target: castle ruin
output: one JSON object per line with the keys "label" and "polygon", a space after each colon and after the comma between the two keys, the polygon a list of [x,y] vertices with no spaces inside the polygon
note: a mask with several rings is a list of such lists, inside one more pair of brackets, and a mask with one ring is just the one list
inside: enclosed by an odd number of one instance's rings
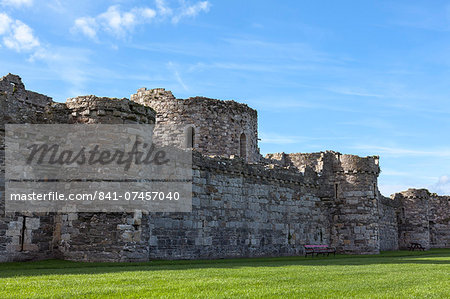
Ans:
{"label": "castle ruin", "polygon": [[[0,261],[20,261],[55,258],[79,261],[146,261],[152,259],[188,259],[301,255],[305,244],[326,244],[336,247],[339,253],[360,254],[376,254],[383,250],[406,249],[411,242],[417,242],[426,248],[450,248],[450,197],[432,194],[426,190],[410,189],[387,198],[378,191],[379,160],[377,156],[361,157],[328,151],[318,153],[272,154],[261,157],[258,146],[257,112],[244,104],[198,97],[186,99],[176,99],[171,92],[163,89],[140,89],[128,99],[101,98],[94,96],[85,96],[68,99],[66,103],[57,103],[47,96],[26,90],[19,76],[9,74],[0,79],[0,194]],[[112,124],[155,124],[154,132],[164,144],[193,149],[192,213],[151,212],[115,213],[5,213],[5,123],[55,124],[97,123]]]}

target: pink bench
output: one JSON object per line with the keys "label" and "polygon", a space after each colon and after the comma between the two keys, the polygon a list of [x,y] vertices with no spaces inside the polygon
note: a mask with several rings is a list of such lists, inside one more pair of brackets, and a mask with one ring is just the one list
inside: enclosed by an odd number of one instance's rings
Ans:
{"label": "pink bench", "polygon": [[321,254],[329,256],[330,253],[333,253],[335,256],[336,250],[336,249],[327,245],[304,245],[305,251],[305,258],[310,253],[313,258],[315,253],[317,257],[320,253]]}

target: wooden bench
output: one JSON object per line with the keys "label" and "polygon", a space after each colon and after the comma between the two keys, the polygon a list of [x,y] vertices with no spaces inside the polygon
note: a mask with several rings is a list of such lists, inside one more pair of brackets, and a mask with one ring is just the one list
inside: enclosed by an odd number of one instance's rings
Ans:
{"label": "wooden bench", "polygon": [[407,248],[411,251],[413,251],[417,249],[417,250],[421,250],[423,251],[426,249],[419,243],[411,242],[409,247]]}
{"label": "wooden bench", "polygon": [[329,256],[330,253],[336,254],[336,249],[327,245],[304,245],[305,251],[305,258],[310,253],[313,258],[315,253],[317,257],[320,253],[321,254]]}

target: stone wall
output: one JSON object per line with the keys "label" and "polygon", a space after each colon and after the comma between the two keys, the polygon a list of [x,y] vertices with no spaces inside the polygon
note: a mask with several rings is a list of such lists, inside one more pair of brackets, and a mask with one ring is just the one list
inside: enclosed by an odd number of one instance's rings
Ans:
{"label": "stone wall", "polygon": [[430,237],[429,218],[428,220],[430,194],[428,190],[422,189],[410,189],[400,193],[396,193],[393,197],[395,200],[400,202],[398,229],[399,239],[399,249],[407,249],[411,242],[415,242],[419,243],[426,248],[430,248]]}
{"label": "stone wall", "polygon": [[398,250],[398,211],[400,207],[400,203],[389,198],[383,196],[379,193],[378,209],[379,207],[379,230],[380,250],[385,251]]}
{"label": "stone wall", "polygon": [[0,262],[13,261],[27,261],[59,257],[57,247],[54,241],[54,214],[35,213],[31,214],[23,214],[15,213],[13,214],[7,214],[0,218]]}
{"label": "stone wall", "polygon": [[[133,214],[127,213],[74,213],[57,215],[55,226],[57,242],[61,257],[68,260],[85,261],[147,261],[149,257],[148,247],[149,235],[148,217],[142,217],[141,211],[137,211]],[[140,105],[127,99],[122,99],[98,97],[90,95],[68,99],[65,106],[70,110],[71,122],[75,123],[94,124],[98,123],[105,124],[155,124],[155,112],[151,108]]]}
{"label": "stone wall", "polygon": [[[141,88],[129,99],[143,105],[151,107],[157,111],[156,120],[155,135],[162,139],[162,144],[186,147],[187,132],[189,127],[194,128],[194,149],[206,155],[217,155],[226,157],[237,156],[244,156],[248,162],[256,162],[260,160],[257,131],[257,112],[246,105],[231,101],[224,101],[200,97],[195,97],[187,99],[176,99],[171,92],[163,89],[149,89]],[[241,146],[244,150],[241,153]]]}
{"label": "stone wall", "polygon": [[[0,127],[0,217],[4,215],[5,207],[5,200],[4,196],[5,188],[5,127],[3,123]],[[1,97],[0,99],[0,103],[2,101]],[[0,229],[0,235],[1,233],[2,229],[1,231]]]}
{"label": "stone wall", "polygon": [[31,213],[27,214],[11,213],[5,214],[4,182],[5,176],[5,163],[4,159],[5,155],[5,145],[4,140],[6,123],[41,123],[45,121],[45,113],[47,108],[53,103],[50,97],[26,90],[19,76],[8,74],[0,79],[0,107],[1,111],[0,118],[0,199],[0,261],[25,260],[34,260],[55,257],[53,238],[53,233],[54,215],[48,214],[39,214]]}
{"label": "stone wall", "polygon": [[335,200],[335,209],[332,214],[334,226],[333,224],[334,244],[340,252],[351,253],[357,252],[363,254],[371,254],[379,252],[379,220],[377,194],[378,196],[377,181],[379,173],[378,157],[366,157],[364,158],[352,155],[343,155],[337,154],[330,157],[333,161],[334,182]]}
{"label": "stone wall", "polygon": [[44,213],[5,213],[4,182],[5,171],[4,150],[5,124],[14,123],[56,124],[79,123],[97,123],[116,124],[131,123],[154,124],[155,120],[155,113],[152,109],[124,99],[101,98],[93,96],[86,96],[70,99],[65,103],[56,103],[46,96],[26,90],[19,76],[9,74],[0,80],[0,106],[1,110],[0,151],[0,262],[32,260],[51,258],[61,258],[73,260],[96,261],[143,261],[148,260],[148,231],[147,218],[143,218],[141,213],[137,212],[133,214],[103,213],[64,214]]}
{"label": "stone wall", "polygon": [[316,194],[318,189],[316,174],[312,172],[303,174],[290,170],[276,167],[268,168],[263,165],[245,163],[242,159],[207,158],[195,153],[194,157],[193,184],[193,213],[154,213],[150,215],[150,257],[154,259],[245,257],[296,255],[303,254],[303,244],[330,244],[329,226],[327,211]]}
{"label": "stone wall", "polygon": [[24,85],[22,82],[20,76],[9,74],[0,79],[0,95],[2,112],[0,121],[3,125],[6,123],[39,123],[43,121],[43,117],[46,107],[53,102],[51,98],[41,94],[26,90]]}
{"label": "stone wall", "polygon": [[[222,101],[203,98],[175,99],[171,92],[160,89],[141,89],[129,100],[86,96],[70,99],[65,103],[55,103],[48,97],[26,90],[19,77],[10,74],[0,79],[0,193],[1,199],[0,230],[0,261],[29,260],[52,258],[85,261],[145,261],[149,259],[184,259],[296,255],[303,254],[303,244],[329,244],[336,247],[339,253],[374,254],[382,250],[395,250],[408,247],[410,242],[417,242],[426,247],[450,247],[450,218],[449,197],[432,195],[426,190],[411,189],[386,198],[379,193],[377,183],[380,170],[378,156],[360,157],[332,152],[284,154],[278,153],[260,157],[257,145],[257,116],[255,110],[233,101]],[[156,133],[162,143],[185,147],[185,129],[194,126],[193,177],[193,205],[191,213],[158,213],[142,214],[139,210],[132,213],[4,214],[4,123],[82,123],[86,124],[99,123],[114,124],[133,123],[152,124],[157,117]],[[242,158],[240,136],[243,132],[246,137],[246,155]]]}
{"label": "stone wall", "polygon": [[93,123],[114,124],[133,124],[137,123],[144,124],[155,124],[155,112],[151,108],[143,106],[124,98],[125,99],[98,97],[91,95],[89,96],[81,96],[74,98],[68,99],[66,103],[67,108],[71,111],[71,115],[75,123],[84,123],[89,124]]}
{"label": "stone wall", "polygon": [[111,261],[133,262],[148,261],[149,257],[149,232],[148,217],[143,215],[139,210],[134,213],[73,213],[57,215],[55,229],[57,238],[57,242],[61,258],[68,260],[83,261],[93,262],[98,261],[106,262]]}
{"label": "stone wall", "polygon": [[266,160],[288,168],[303,172],[309,169],[319,174],[319,188],[317,194],[327,205],[329,211],[332,245],[336,247],[340,253],[357,253],[370,254],[379,252],[379,227],[378,192],[377,181],[379,173],[379,160],[378,156],[368,157],[360,157],[352,155],[343,155],[336,152],[328,151],[319,153],[302,153],[290,154],[280,153],[266,155]]}
{"label": "stone wall", "polygon": [[450,196],[439,196],[436,194],[431,194],[427,189],[409,189],[409,190],[394,194],[390,198],[380,197],[380,229],[381,241],[380,245],[383,250],[388,250],[407,249],[411,242],[419,243],[426,248],[450,248]]}
{"label": "stone wall", "polygon": [[430,241],[430,247],[435,248],[450,248],[450,196],[438,196],[435,194],[431,194],[429,202],[429,211],[428,215],[429,219]]}

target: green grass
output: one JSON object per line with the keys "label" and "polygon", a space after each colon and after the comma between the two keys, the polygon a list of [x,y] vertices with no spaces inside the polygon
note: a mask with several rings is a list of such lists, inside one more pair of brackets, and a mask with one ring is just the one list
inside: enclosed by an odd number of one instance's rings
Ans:
{"label": "green grass", "polygon": [[155,297],[174,297],[211,298],[250,297],[254,298],[267,297],[279,298],[284,297],[298,298],[305,297],[342,297],[377,298],[381,297],[434,298],[450,298],[450,248],[423,252],[386,252],[376,256],[356,256],[340,255],[333,257],[306,258],[302,257],[243,259],[200,261],[156,261],[145,263],[83,263],[53,260],[36,262],[0,264],[0,298],[61,298],[73,297],[92,298],[107,297],[130,298]]}

